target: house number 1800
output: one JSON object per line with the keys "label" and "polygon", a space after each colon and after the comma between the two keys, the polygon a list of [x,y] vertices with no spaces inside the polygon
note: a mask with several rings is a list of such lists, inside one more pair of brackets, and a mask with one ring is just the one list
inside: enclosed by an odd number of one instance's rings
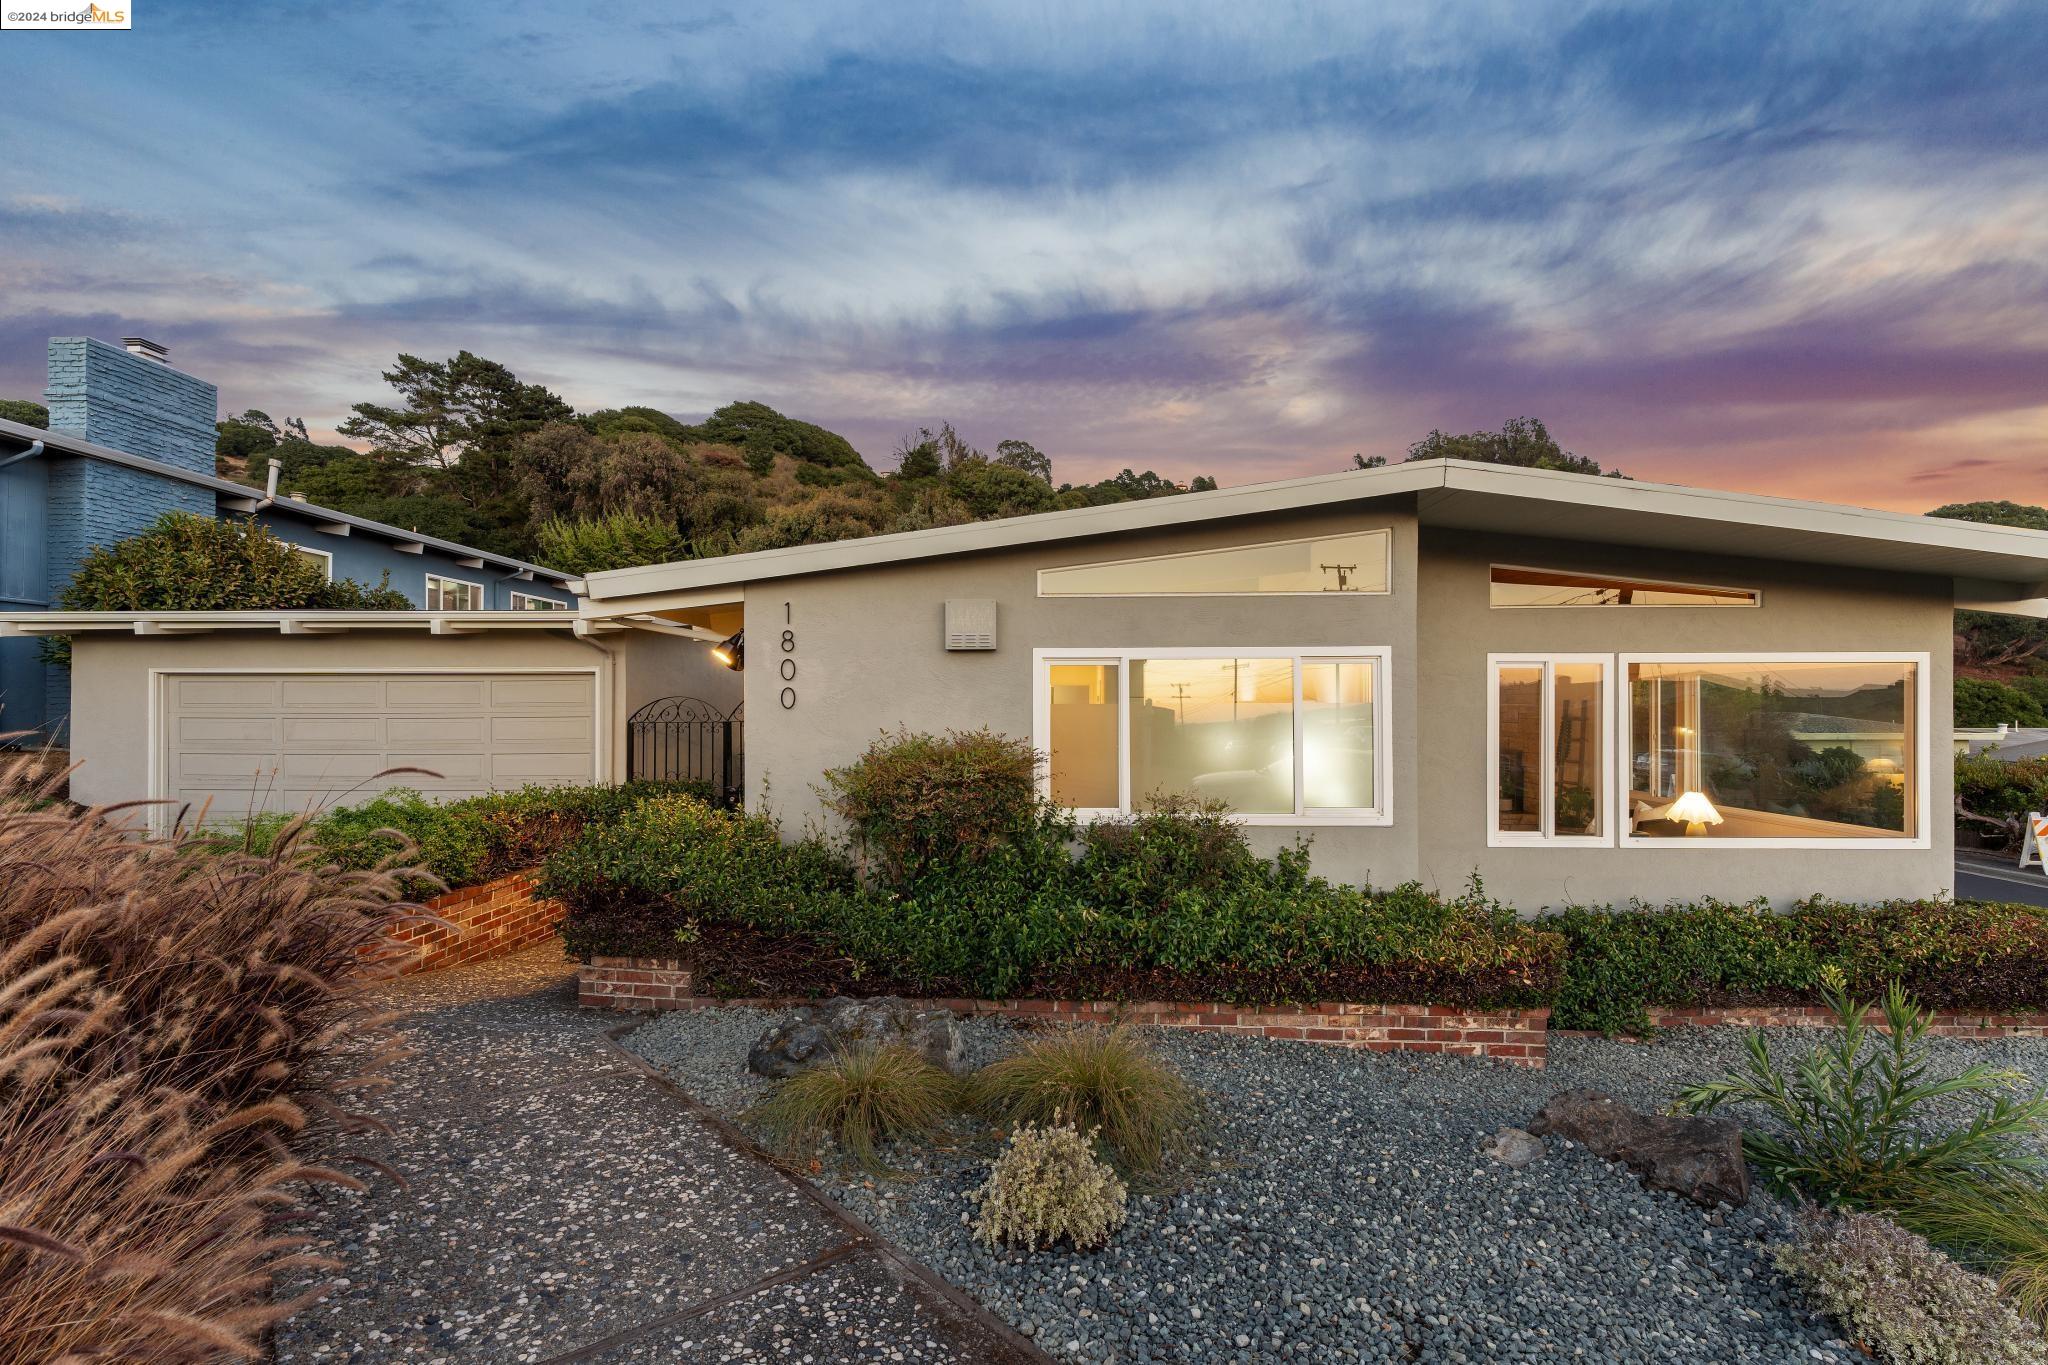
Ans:
{"label": "house number 1800", "polygon": [[783,709],[793,709],[797,702],[797,691],[791,686],[797,675],[797,665],[793,656],[796,646],[794,631],[790,626],[792,619],[792,611],[790,602],[785,602],[785,628],[781,633],[780,645],[783,656],[779,663],[779,674],[785,684],[780,691],[779,700]]}

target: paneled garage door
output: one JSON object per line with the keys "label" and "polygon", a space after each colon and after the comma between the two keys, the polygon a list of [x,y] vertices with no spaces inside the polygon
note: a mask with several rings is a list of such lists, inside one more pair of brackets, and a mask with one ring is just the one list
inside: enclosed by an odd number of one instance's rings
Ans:
{"label": "paneled garage door", "polygon": [[[158,795],[195,804],[211,801],[209,820],[234,819],[250,810],[290,812],[369,799],[390,785],[410,786],[443,800],[534,783],[588,783],[596,780],[596,676],[585,672],[401,673],[215,673],[168,673],[158,676],[155,773]],[[432,772],[379,778],[378,773],[399,766]]]}

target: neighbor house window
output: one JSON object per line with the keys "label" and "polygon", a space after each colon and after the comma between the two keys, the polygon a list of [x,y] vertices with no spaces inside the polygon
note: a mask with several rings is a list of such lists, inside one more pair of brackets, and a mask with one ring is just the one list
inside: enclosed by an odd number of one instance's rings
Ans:
{"label": "neighbor house window", "polygon": [[1609,792],[1611,717],[1607,689],[1612,660],[1601,655],[1490,656],[1489,758],[1492,810],[1489,842],[1498,845],[1534,843],[1610,843]]}
{"label": "neighbor house window", "polygon": [[333,552],[303,546],[293,546],[294,551],[315,561],[321,569],[326,580],[330,582],[333,580]]}
{"label": "neighbor house window", "polygon": [[457,611],[479,610],[483,608],[484,590],[481,584],[428,573],[426,577],[426,610]]}
{"label": "neighbor house window", "polygon": [[1254,823],[1383,823],[1387,822],[1385,731],[1385,649],[1038,651],[1037,744],[1049,756],[1046,790],[1056,803],[1091,813],[1130,812],[1171,797],[1216,802]]}
{"label": "neighbor house window", "polygon": [[1753,607],[1759,604],[1761,594],[1755,589],[1707,586],[1509,566],[1492,566],[1489,604],[1494,607],[1671,606]]}
{"label": "neighbor house window", "polygon": [[1383,594],[1390,590],[1389,531],[1376,530],[1047,569],[1039,571],[1039,593],[1044,597],[1262,595]]}
{"label": "neighbor house window", "polygon": [[1927,840],[1927,656],[1786,655],[1685,657],[1621,656],[1626,679],[1627,831],[1631,843],[1694,840],[1828,845],[1848,840]]}
{"label": "neighbor house window", "polygon": [[553,610],[570,610],[569,604],[537,594],[513,591],[510,595],[512,609],[544,611]]}

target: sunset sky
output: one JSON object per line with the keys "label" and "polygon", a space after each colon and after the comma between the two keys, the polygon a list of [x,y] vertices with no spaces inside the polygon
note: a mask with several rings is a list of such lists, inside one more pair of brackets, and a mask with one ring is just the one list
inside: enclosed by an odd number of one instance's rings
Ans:
{"label": "sunset sky", "polygon": [[322,436],[401,350],[437,358],[467,347],[587,407],[650,404],[690,420],[733,398],[753,398],[846,433],[878,467],[904,430],[949,418],[977,445],[1024,437],[1052,454],[1060,479],[1095,478],[1127,465],[1236,483],[1344,467],[1354,451],[1397,457],[1432,426],[1460,431],[1536,414],[1573,450],[1643,477],[1906,509],[1979,496],[2048,499],[2048,7],[1989,3],[1441,4],[748,4],[378,3],[266,6],[136,0],[133,32],[0,34],[0,396],[38,396],[48,335],[144,333],[222,389],[222,407],[301,416]]}

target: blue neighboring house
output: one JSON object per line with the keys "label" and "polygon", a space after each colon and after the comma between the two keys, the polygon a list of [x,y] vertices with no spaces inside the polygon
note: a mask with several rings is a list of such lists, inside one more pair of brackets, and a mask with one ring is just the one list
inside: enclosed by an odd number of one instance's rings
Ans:
{"label": "blue neighboring house", "polygon": [[[217,387],[170,366],[164,348],[138,337],[116,345],[83,336],[48,341],[48,432],[0,419],[0,612],[49,609],[90,549],[136,535],[168,512],[256,520],[282,539],[321,559],[330,575],[376,584],[383,575],[422,610],[573,609],[572,575],[249,487],[215,476]],[[43,663],[34,640],[0,640],[0,732],[28,731],[61,741],[70,703],[69,672]]]}

